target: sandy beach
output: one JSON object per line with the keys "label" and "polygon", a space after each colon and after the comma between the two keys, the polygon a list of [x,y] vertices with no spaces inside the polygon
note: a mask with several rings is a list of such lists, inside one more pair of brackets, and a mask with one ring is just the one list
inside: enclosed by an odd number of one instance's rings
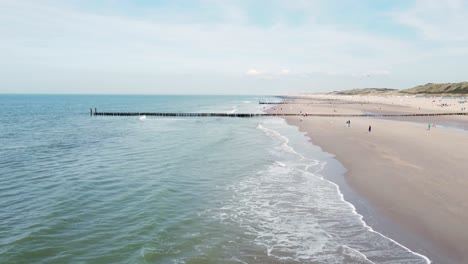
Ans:
{"label": "sandy beach", "polygon": [[[345,178],[348,184],[393,222],[427,242],[422,245],[407,240],[411,249],[426,251],[434,263],[468,263],[468,164],[468,134],[466,130],[468,122],[468,116],[457,116],[380,119],[376,118],[316,117],[287,117],[287,122],[298,127],[310,137],[312,142],[332,154],[347,168]],[[368,113],[409,113],[460,112],[464,106],[456,99],[404,97],[342,96],[318,95],[299,100],[295,103],[275,106],[270,111],[280,113],[304,113],[317,114],[328,113],[345,114]],[[368,133],[369,125],[373,130]],[[350,127],[345,123],[351,121]],[[430,131],[427,124],[431,124]]]}

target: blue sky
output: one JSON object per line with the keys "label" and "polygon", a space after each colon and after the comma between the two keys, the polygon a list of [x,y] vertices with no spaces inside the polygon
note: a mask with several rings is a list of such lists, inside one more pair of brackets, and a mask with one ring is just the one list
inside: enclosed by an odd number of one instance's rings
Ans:
{"label": "blue sky", "polygon": [[301,92],[319,92],[364,87],[406,88],[429,82],[451,82],[468,81],[468,0],[380,0],[311,0],[229,1],[201,0],[197,1],[103,0],[0,0],[0,93],[95,93],[142,94],[277,94]]}

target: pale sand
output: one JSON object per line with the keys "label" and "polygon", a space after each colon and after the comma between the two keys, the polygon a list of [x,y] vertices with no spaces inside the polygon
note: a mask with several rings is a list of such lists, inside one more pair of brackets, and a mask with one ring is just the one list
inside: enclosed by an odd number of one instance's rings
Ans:
{"label": "pale sand", "polygon": [[[437,252],[430,252],[433,256],[442,254],[449,257],[456,263],[468,263],[468,132],[436,127],[428,131],[427,124],[421,124],[389,120],[365,118],[351,118],[351,128],[346,127],[345,121],[350,118],[336,117],[304,117],[302,122],[300,117],[287,117],[288,123],[299,126],[300,130],[307,132],[313,143],[322,147],[325,151],[333,154],[348,170],[345,176],[348,183],[374,206],[382,210],[385,215],[414,232],[424,240],[429,241],[435,246]],[[402,107],[393,105],[374,104],[376,108],[368,109],[370,105],[350,104],[339,104],[327,105],[315,100],[314,104],[292,104],[275,106],[271,111],[280,113],[284,112],[295,113],[301,111],[311,113],[336,113],[340,114],[373,111],[383,111],[395,113],[420,111],[419,107],[428,103],[415,104],[415,108]],[[452,119],[464,125],[468,124],[468,116]],[[372,132],[368,133],[368,125],[372,125]],[[441,117],[437,117],[438,123],[443,121]]]}
{"label": "pale sand", "polygon": [[[413,108],[416,110],[430,110],[430,112],[458,112],[462,111],[462,108],[468,108],[468,101],[461,105],[458,101],[465,101],[465,98],[455,98],[433,97],[400,96],[364,96],[356,95],[352,96],[332,95],[322,94],[324,95],[296,95],[305,98],[309,98],[323,100],[334,100],[332,99],[343,101],[343,100],[358,103],[373,103],[380,104],[405,106]],[[468,112],[468,109],[463,111]]]}

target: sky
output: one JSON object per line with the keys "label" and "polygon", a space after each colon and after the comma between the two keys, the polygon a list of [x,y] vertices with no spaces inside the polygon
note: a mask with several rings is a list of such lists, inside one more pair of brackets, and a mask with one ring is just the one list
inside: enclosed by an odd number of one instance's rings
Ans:
{"label": "sky", "polygon": [[468,81],[468,0],[219,0],[0,0],[0,93],[117,94],[277,94],[319,92],[371,87],[403,89],[427,83]]}

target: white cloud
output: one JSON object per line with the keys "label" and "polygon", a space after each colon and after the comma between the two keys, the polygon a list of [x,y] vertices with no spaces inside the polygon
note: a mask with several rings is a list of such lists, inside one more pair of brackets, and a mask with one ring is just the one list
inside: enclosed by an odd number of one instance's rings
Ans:
{"label": "white cloud", "polygon": [[[306,87],[317,80],[324,84],[328,81],[341,88],[347,88],[346,78],[368,74],[383,76],[392,73],[392,79],[402,66],[409,67],[435,54],[439,56],[464,54],[467,49],[461,45],[435,51],[422,46],[417,42],[398,38],[382,33],[372,33],[361,30],[316,23],[311,19],[292,27],[280,19],[270,27],[260,27],[248,23],[246,12],[240,5],[215,1],[218,10],[227,16],[226,20],[209,23],[189,23],[185,20],[148,18],[144,19],[133,16],[112,15],[78,9],[68,6],[62,1],[49,0],[39,1],[16,1],[0,0],[0,71],[13,73],[0,80],[0,92],[4,86],[15,87],[15,83],[25,84],[25,75],[34,76],[30,81],[30,86],[47,86],[64,87],[66,82],[52,76],[78,76],[73,81],[77,83],[98,83],[102,86],[114,84],[111,77],[136,76],[145,75],[145,78],[134,78],[138,85],[157,86],[151,80],[161,80],[160,76],[172,77],[184,75],[203,76],[203,87],[208,87],[204,80],[214,79],[238,77],[252,81],[252,85],[258,85],[257,80],[281,78],[294,83],[297,87]],[[450,36],[450,32],[427,19],[434,11],[430,8],[421,13],[415,9],[420,7],[416,6],[394,17],[401,23],[418,25],[434,36]],[[288,9],[301,10],[311,14],[319,12],[320,1],[274,1]],[[455,11],[453,21],[446,26],[465,20],[461,12]],[[287,82],[275,82],[276,85],[292,86]],[[170,86],[169,81],[158,83],[162,87]],[[243,75],[238,74],[254,65],[255,69],[250,69]],[[390,69],[387,71],[369,71],[369,69]],[[268,87],[254,87],[268,92]],[[453,1],[453,9],[457,9],[457,2]],[[246,76],[261,76],[261,78],[246,78]],[[207,9],[214,1],[207,1]],[[284,69],[285,65],[295,70]],[[196,85],[188,80],[187,85]],[[460,31],[459,36],[468,34]],[[179,78],[178,82],[183,82],[184,78]],[[456,26],[458,32],[462,26]]]}
{"label": "white cloud", "polygon": [[248,70],[245,74],[251,76],[256,76],[264,74],[264,72],[256,70],[257,69],[252,69]]}
{"label": "white cloud", "polygon": [[[364,69],[384,61],[397,62],[411,51],[412,47],[401,41],[362,32],[355,32],[314,24],[292,27],[280,25],[270,28],[264,28],[238,23],[204,25],[167,23],[160,21],[144,21],[126,17],[92,14],[55,6],[43,6],[34,2],[25,2],[14,4],[0,2],[1,22],[0,29],[10,37],[3,37],[0,45],[8,47],[10,62],[17,63],[21,62],[46,64],[51,67],[65,67],[90,68],[127,71],[190,72],[197,71],[233,73],[255,62],[260,68],[270,69],[279,68],[286,63],[295,67],[300,72],[320,71],[335,72],[346,72],[350,65],[357,68]],[[353,53],[365,52],[368,56],[362,57]]]}
{"label": "white cloud", "polygon": [[416,0],[414,4],[408,9],[398,13],[393,14],[394,19],[401,24],[412,28],[416,30],[424,37],[429,40],[432,40],[445,42],[468,41],[468,15],[468,7],[466,1],[462,0]]}

